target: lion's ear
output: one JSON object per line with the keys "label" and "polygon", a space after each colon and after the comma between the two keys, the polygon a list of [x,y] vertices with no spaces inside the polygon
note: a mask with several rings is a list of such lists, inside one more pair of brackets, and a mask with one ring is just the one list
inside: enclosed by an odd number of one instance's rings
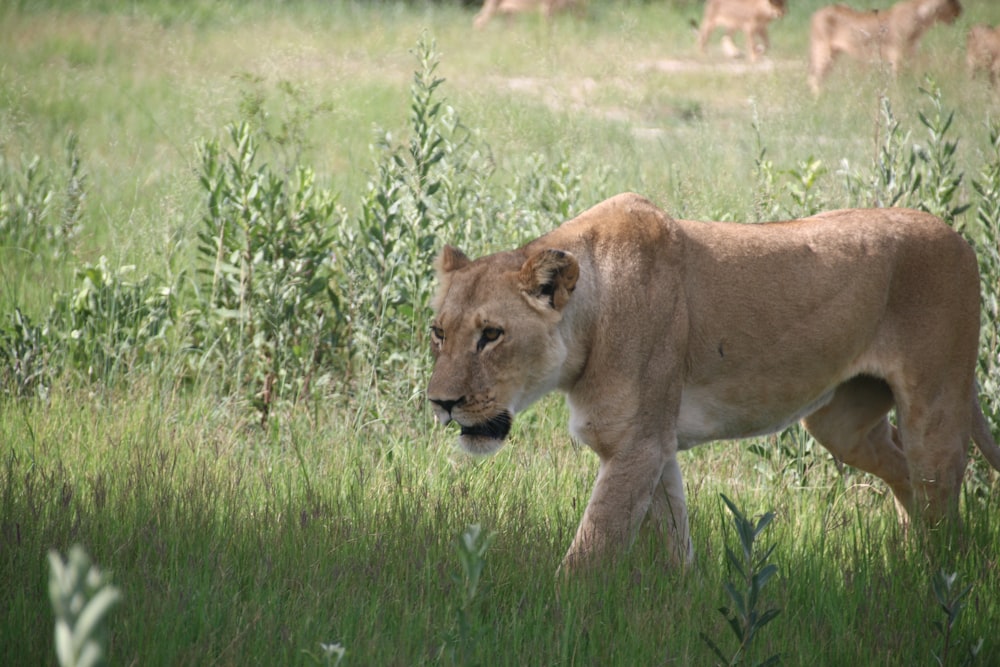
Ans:
{"label": "lion's ear", "polygon": [[554,249],[545,249],[531,256],[523,264],[519,274],[521,289],[530,296],[546,301],[548,305],[557,310],[562,310],[568,301],[579,277],[579,266],[577,260],[570,252]]}
{"label": "lion's ear", "polygon": [[471,260],[458,248],[450,245],[445,245],[439,255],[435,263],[436,268],[439,274],[445,274],[460,269],[469,264]]}
{"label": "lion's ear", "polygon": [[453,272],[470,264],[471,260],[460,250],[453,246],[445,245],[435,261],[435,267],[437,272],[438,286],[436,293],[432,300],[431,305],[434,312],[440,312],[441,305],[450,286]]}

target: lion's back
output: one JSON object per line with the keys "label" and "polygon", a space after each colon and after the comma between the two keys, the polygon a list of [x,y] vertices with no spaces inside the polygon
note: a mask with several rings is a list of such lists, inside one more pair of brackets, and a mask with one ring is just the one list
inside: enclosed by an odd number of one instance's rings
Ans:
{"label": "lion's back", "polygon": [[879,28],[879,15],[873,11],[859,11],[844,5],[836,4],[823,7],[813,13],[810,23],[810,39],[814,46],[818,43],[824,43],[830,47],[859,54],[871,40],[877,39],[882,32]]}
{"label": "lion's back", "polygon": [[784,15],[786,8],[785,0],[708,0],[705,10],[704,20],[706,24],[744,30],[746,26],[762,25]]}

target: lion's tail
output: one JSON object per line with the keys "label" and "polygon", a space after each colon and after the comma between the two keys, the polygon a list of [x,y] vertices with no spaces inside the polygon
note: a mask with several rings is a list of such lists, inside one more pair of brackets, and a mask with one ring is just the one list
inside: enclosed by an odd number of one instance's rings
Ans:
{"label": "lion's tail", "polygon": [[978,402],[975,398],[973,401],[973,423],[972,436],[973,440],[984,457],[995,470],[1000,471],[1000,448],[993,439],[989,426]]}

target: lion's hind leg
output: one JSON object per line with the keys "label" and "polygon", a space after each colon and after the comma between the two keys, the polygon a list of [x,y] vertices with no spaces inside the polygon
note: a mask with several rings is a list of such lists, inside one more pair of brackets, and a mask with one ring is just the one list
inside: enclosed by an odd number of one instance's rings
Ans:
{"label": "lion's hind leg", "polygon": [[962,481],[968,462],[968,444],[971,437],[972,416],[969,408],[972,398],[964,383],[935,387],[930,381],[915,385],[934,389],[897,401],[897,420],[908,466],[913,496],[910,510],[932,524],[956,514]]}
{"label": "lion's hind leg", "polygon": [[830,402],[805,418],[804,425],[811,434],[839,460],[846,464],[878,476],[888,484],[902,507],[909,509],[912,505],[913,495],[908,466],[897,429],[889,422],[888,415],[894,404],[894,396],[888,384],[879,378],[858,375],[837,387]]}

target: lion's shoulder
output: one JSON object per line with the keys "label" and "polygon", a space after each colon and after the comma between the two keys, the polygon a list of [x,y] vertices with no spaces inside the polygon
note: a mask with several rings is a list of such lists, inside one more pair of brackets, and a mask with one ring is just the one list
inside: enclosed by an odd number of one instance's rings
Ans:
{"label": "lion's shoulder", "polygon": [[588,254],[602,251],[606,252],[615,247],[651,247],[662,245],[665,238],[676,232],[676,221],[664,211],[643,196],[629,192],[611,197],[599,203],[525,246],[524,251],[529,254],[548,247],[565,249],[570,252]]}

